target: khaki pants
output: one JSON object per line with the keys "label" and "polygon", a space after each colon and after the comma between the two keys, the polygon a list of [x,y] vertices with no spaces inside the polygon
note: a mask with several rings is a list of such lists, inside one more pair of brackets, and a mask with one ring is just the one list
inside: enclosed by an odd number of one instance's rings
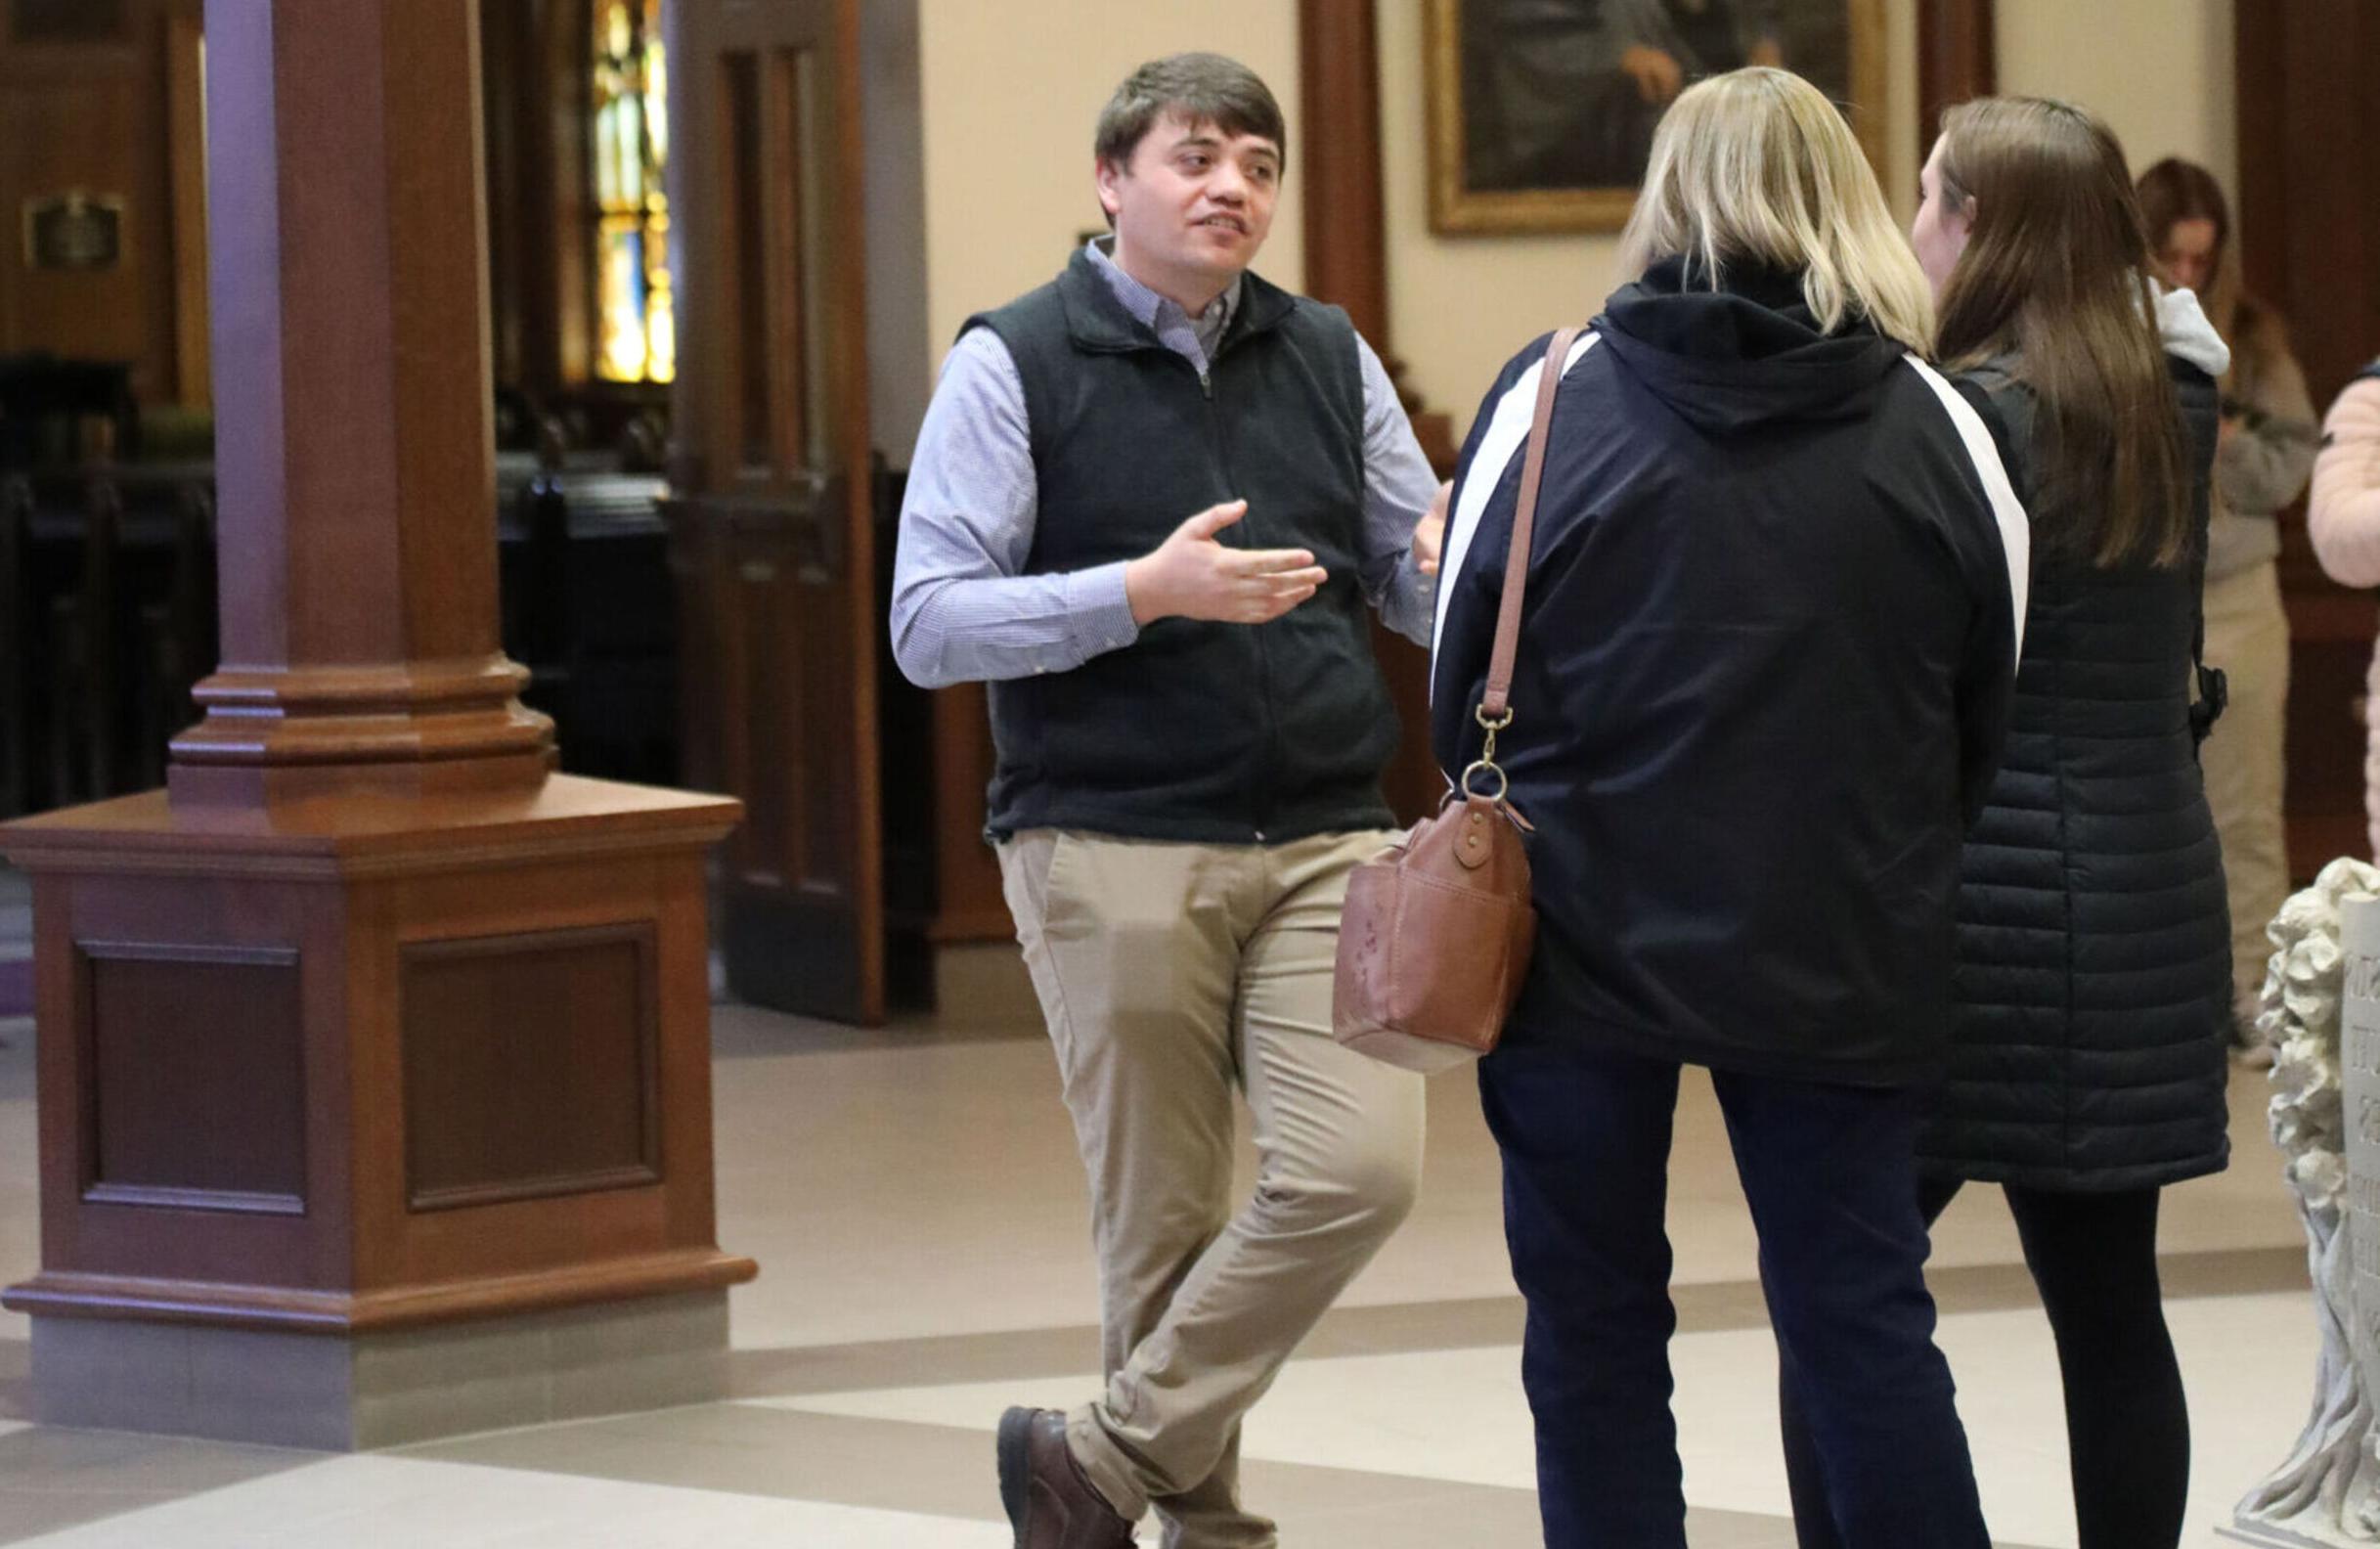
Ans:
{"label": "khaki pants", "polygon": [[2271,950],[2265,930],[2290,892],[2283,817],[2285,713],[2289,683],[2289,628],[2280,597],[2275,567],[2269,561],[2206,584],[2204,659],[2228,675],[2228,706],[2200,750],[2205,788],[2221,844],[2232,928],[2235,1005],[2251,1028]]}
{"label": "khaki pants", "polygon": [[[999,846],[1005,893],[1046,1019],[1089,1183],[1102,1295],[1104,1395],[1070,1417],[1073,1451],[1093,1483],[1127,1518],[1156,1507],[1169,1546],[1256,1549],[1276,1543],[1273,1526],[1237,1503],[1239,1425],[1299,1343],[1409,1211],[1419,1182],[1424,1086],[1419,1078],[1342,1048],[1329,1036],[1336,941],[1347,870],[1382,848],[1383,833],[1332,834],[1275,846],[1199,846],[1029,829]],[[1235,1087],[1247,1096],[1260,1165],[1255,1192],[1234,1211],[1231,1190]]]}

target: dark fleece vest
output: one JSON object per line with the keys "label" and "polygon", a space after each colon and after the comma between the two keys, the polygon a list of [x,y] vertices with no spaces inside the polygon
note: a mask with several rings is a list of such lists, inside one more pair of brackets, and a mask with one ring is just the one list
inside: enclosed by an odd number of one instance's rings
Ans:
{"label": "dark fleece vest", "polygon": [[1260,627],[1168,618],[1145,626],[1134,642],[1068,670],[990,686],[996,759],[987,826],[995,837],[1042,826],[1197,843],[1273,842],[1390,823],[1377,781],[1396,740],[1396,721],[1372,653],[1359,576],[1364,473],[1362,386],[1354,332],[1343,312],[1246,276],[1240,305],[1205,376],[1134,319],[1081,251],[1055,281],[964,326],[992,328],[1014,360],[1023,385],[1037,490],[1037,518],[1027,573],[1069,573],[1149,553],[1186,518],[1219,502],[1245,498],[1249,513],[1219,539],[1235,548],[1310,550],[1329,577],[1314,598]]}

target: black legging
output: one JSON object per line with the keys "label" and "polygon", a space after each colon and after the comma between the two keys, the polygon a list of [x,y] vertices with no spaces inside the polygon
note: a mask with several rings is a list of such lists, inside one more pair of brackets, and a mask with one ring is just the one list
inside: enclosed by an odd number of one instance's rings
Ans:
{"label": "black legging", "polygon": [[[2184,1517],[2190,1438],[2184,1394],[2162,1309],[2155,1253],[2158,1189],[2094,1194],[2008,1187],[2005,1192],[2054,1336],[2063,1385],[2080,1549],[2177,1549]],[[1813,1439],[1799,1413],[1788,1373],[1780,1383],[1785,1457],[1800,1549],[1840,1549]],[[1959,1182],[1928,1179],[1920,1187],[1920,1206],[1930,1226],[1956,1196]]]}

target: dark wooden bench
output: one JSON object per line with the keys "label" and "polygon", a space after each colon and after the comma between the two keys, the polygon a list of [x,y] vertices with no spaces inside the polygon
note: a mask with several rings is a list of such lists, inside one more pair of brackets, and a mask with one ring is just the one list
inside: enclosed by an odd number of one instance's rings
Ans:
{"label": "dark wooden bench", "polygon": [[[163,780],[167,742],[198,714],[190,690],[217,663],[213,468],[202,463],[30,469],[0,482],[0,815],[36,811],[150,787]],[[503,645],[533,674],[525,699],[560,723],[564,766],[573,772],[664,784],[679,779],[675,612],[658,478],[510,456],[498,460],[498,526]]]}

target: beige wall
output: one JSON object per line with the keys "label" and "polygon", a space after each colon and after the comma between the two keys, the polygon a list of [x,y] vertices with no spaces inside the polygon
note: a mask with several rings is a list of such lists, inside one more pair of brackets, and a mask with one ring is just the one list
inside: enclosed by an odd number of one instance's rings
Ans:
{"label": "beige wall", "polygon": [[[1382,84],[1385,191],[1392,353],[1406,361],[1409,381],[1434,409],[1451,413],[1459,437],[1499,369],[1538,332],[1592,317],[1619,278],[1613,273],[1614,239],[1608,236],[1436,236],[1428,228],[1427,116],[1423,82],[1421,0],[1377,0]],[[1892,158],[1883,186],[1897,212],[1908,215],[1916,180],[1915,0],[1887,0],[1888,93],[1885,129]]]}
{"label": "beige wall", "polygon": [[[1118,80],[1145,59],[1187,48],[1217,48],[1249,63],[1272,84],[1290,117],[1293,167],[1260,270],[1291,288],[1303,282],[1301,192],[1295,174],[1298,136],[1306,130],[1298,97],[1296,6],[1289,0],[919,0],[929,358],[936,365],[966,315],[1023,292],[1055,273],[1075,233],[1101,223],[1090,186],[1089,139],[1095,115]],[[1378,0],[1391,349],[1409,364],[1409,383],[1464,429],[1497,368],[1537,332],[1591,316],[1615,283],[1610,237],[1438,237],[1428,231],[1421,0]],[[2116,126],[2138,165],[2173,153],[2207,161],[2228,185],[2235,165],[2230,0],[1997,0],[2002,89],[2072,97],[2095,107]],[[1886,197],[1906,219],[1917,174],[1914,0],[1886,0],[1888,57]]]}
{"label": "beige wall", "polygon": [[[925,125],[924,155],[929,349],[937,368],[964,318],[1048,281],[1064,261],[1076,233],[1104,224],[1093,190],[1090,143],[1097,114],[1120,80],[1147,59],[1203,47],[1232,54],[1262,75],[1280,100],[1290,126],[1293,170],[1299,133],[1297,7],[1283,0],[921,0],[920,60]],[[1303,284],[1302,200],[1295,174],[1289,179],[1258,267],[1267,278],[1296,289]]]}
{"label": "beige wall", "polygon": [[2137,170],[2170,154],[2202,162],[2235,195],[2236,134],[2232,0],[1996,0],[2000,87],[2007,93],[2059,97],[2092,107],[2112,124]]}

